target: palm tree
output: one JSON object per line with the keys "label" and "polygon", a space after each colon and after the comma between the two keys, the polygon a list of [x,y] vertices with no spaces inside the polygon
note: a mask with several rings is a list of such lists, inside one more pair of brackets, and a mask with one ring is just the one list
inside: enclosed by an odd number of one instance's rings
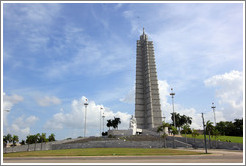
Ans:
{"label": "palm tree", "polygon": [[5,134],[3,137],[3,141],[4,149],[5,149],[4,153],[6,153],[6,148],[8,140],[7,141],[7,136]]}
{"label": "palm tree", "polygon": [[20,141],[19,140],[18,136],[17,135],[13,135],[12,139],[12,143],[14,143],[10,146],[12,146],[12,152],[14,150],[14,146],[16,146],[16,142]]}
{"label": "palm tree", "polygon": [[16,146],[16,142],[20,141],[19,140],[18,136],[17,135],[13,135],[12,142],[14,143],[11,145]]}
{"label": "palm tree", "polygon": [[185,134],[186,142],[187,144],[187,136],[186,135],[190,128],[191,127],[187,124],[186,123],[183,127],[183,130]]}
{"label": "palm tree", "polygon": [[167,136],[169,135],[164,132],[161,136],[164,140],[164,148],[167,148],[166,141]]}
{"label": "palm tree", "polygon": [[122,123],[121,122],[120,118],[115,118],[115,116],[113,120],[111,120],[112,124],[112,126],[115,130],[116,127],[118,131],[118,124]]}
{"label": "palm tree", "polygon": [[12,142],[12,138],[11,134],[7,134],[6,138],[7,142],[10,142],[8,143]]}
{"label": "palm tree", "polygon": [[110,119],[108,121],[107,119],[107,124],[106,124],[108,128],[109,126],[109,131],[111,126],[112,128],[113,124],[111,119]]}
{"label": "palm tree", "polygon": [[172,126],[172,130],[173,138],[173,149],[175,147],[174,138],[175,135],[178,134],[178,131],[176,127]]}
{"label": "palm tree", "polygon": [[[191,117],[184,115],[180,115],[179,113],[175,113],[175,117],[176,127],[179,129],[178,132],[180,135],[180,128],[185,124],[190,124],[191,126],[192,121],[192,117]],[[173,113],[171,113],[171,114],[171,118],[173,121],[174,119],[173,120],[174,117]]]}
{"label": "palm tree", "polygon": [[211,148],[211,137],[210,139],[211,133],[212,133],[214,129],[213,122],[212,123],[209,119],[206,123],[206,131],[208,132],[209,136],[209,148]]}
{"label": "palm tree", "polygon": [[55,135],[52,133],[51,133],[48,139],[50,141],[48,142],[55,141]]}
{"label": "palm tree", "polygon": [[[171,126],[167,123],[163,122],[162,125],[157,128],[157,131],[160,135],[160,137],[164,138],[164,146],[166,149],[166,137],[169,136],[165,133],[165,129],[165,128]],[[161,136],[161,132],[164,132],[162,135]]]}
{"label": "palm tree", "polygon": [[36,144],[38,140],[38,139],[40,136],[39,132],[38,134],[34,135],[33,134],[33,139],[35,143],[35,146],[34,151],[36,151]]}
{"label": "palm tree", "polygon": [[48,141],[46,137],[46,133],[41,133],[43,134],[39,135],[38,142],[41,143],[41,151],[42,149],[43,142],[47,142]]}
{"label": "palm tree", "polygon": [[26,138],[26,143],[28,144],[28,148],[27,151],[31,150],[29,148],[29,144],[32,144],[33,142],[33,135],[28,135]]}

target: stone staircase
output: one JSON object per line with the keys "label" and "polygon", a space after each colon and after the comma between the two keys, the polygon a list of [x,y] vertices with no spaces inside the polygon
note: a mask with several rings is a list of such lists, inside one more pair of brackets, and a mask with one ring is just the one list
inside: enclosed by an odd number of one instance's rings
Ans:
{"label": "stone staircase", "polygon": [[[179,137],[183,137],[179,135],[175,135],[174,139],[175,143],[175,147],[181,147],[188,148],[192,148],[192,145],[188,143],[185,143],[185,141],[186,140],[182,139],[181,140]],[[157,133],[157,129],[153,128],[154,129],[142,129],[142,135],[147,135],[154,136],[159,138],[161,136],[159,135],[161,134]],[[167,140],[167,145],[170,147],[174,146],[173,145],[173,136],[168,136],[166,140]],[[180,139],[178,139],[176,138],[179,138]]]}

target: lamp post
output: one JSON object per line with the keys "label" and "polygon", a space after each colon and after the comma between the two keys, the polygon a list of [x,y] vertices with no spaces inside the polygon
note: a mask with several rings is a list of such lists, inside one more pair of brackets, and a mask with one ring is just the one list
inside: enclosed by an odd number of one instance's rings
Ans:
{"label": "lamp post", "polygon": [[174,126],[176,128],[175,116],[174,107],[174,97],[175,93],[173,92],[173,88],[171,88],[172,93],[171,91],[170,96],[171,94],[172,98],[173,112],[173,116]]}
{"label": "lamp post", "polygon": [[215,107],[213,102],[211,108],[213,109],[214,115],[214,121],[216,127],[216,120],[215,111],[216,105]]}
{"label": "lamp post", "polygon": [[86,135],[86,116],[88,103],[88,99],[85,99],[84,105],[85,107],[85,115],[84,128],[84,138]]}
{"label": "lamp post", "polygon": [[100,120],[100,132],[99,136],[103,135],[102,134],[101,127],[101,119],[102,115],[101,117],[101,112],[103,109],[102,105],[100,108],[100,118],[99,116]]}
{"label": "lamp post", "polygon": [[103,113],[103,117],[102,115],[103,121],[103,133],[104,131],[104,120],[105,116],[104,115],[104,111]]}

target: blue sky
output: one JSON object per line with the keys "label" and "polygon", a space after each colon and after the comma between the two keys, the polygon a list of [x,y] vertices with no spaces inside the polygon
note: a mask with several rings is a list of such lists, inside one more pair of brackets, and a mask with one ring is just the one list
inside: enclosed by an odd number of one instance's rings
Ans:
{"label": "blue sky", "polygon": [[244,80],[243,23],[243,3],[122,3],[29,3],[3,3],[3,110],[8,108],[9,112],[3,111],[3,133],[17,134],[23,139],[29,134],[43,133],[55,133],[57,139],[62,139],[70,137],[75,138],[83,135],[84,123],[84,110],[83,101],[88,97],[89,103],[87,114],[87,136],[99,135],[100,115],[100,107],[103,106],[105,115],[105,121],[116,116],[122,119],[121,129],[127,129],[129,125],[129,118],[134,112],[134,96],[136,49],[136,42],[141,34],[143,26],[149,38],[154,44],[162,110],[167,122],[171,122],[170,115],[172,111],[170,94],[170,87],[174,88],[175,94],[175,109],[178,113],[187,115],[193,118],[192,128],[201,128],[201,112],[205,112],[205,120],[213,120],[213,114],[210,107],[213,101],[216,106],[216,120],[231,120],[243,117]]}

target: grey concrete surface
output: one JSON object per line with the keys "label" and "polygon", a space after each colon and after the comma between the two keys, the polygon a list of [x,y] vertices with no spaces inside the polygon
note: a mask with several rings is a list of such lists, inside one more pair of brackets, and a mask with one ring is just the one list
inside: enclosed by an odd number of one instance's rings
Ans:
{"label": "grey concrete surface", "polygon": [[[223,150],[209,150],[207,151],[211,154],[194,155],[190,155],[168,156],[90,156],[68,157],[37,157],[19,158],[13,157],[15,158],[6,158],[6,156],[3,160],[3,163],[242,163],[243,165],[243,152],[241,151]],[[191,149],[186,149],[193,151],[204,152],[204,150],[202,149],[193,150]]]}

